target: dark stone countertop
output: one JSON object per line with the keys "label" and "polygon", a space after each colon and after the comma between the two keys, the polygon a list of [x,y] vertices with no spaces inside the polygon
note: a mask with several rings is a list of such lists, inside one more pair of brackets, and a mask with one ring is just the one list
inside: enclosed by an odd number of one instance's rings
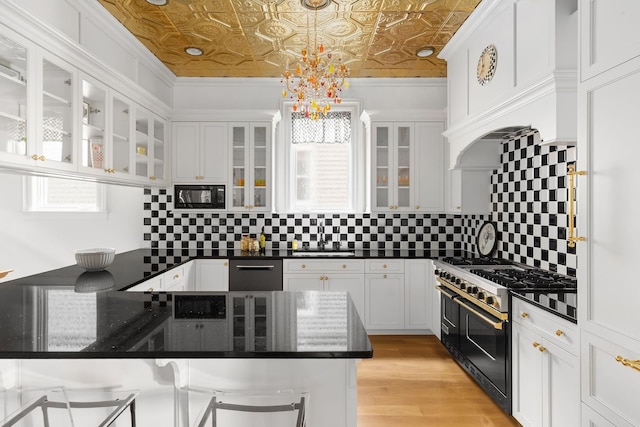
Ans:
{"label": "dark stone countertop", "polygon": [[560,290],[538,291],[516,290],[510,290],[512,296],[523,300],[548,312],[571,322],[577,324],[577,293],[575,290],[565,291]]}

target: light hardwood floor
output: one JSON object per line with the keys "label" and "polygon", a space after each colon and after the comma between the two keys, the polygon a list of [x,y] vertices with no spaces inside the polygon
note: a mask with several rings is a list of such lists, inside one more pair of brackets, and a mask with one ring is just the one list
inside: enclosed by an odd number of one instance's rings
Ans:
{"label": "light hardwood floor", "polygon": [[495,427],[520,426],[517,421],[503,412],[465,372],[461,369],[435,336],[370,336],[374,351],[373,359],[364,359],[358,367],[358,427],[423,427],[427,426],[440,427],[453,427],[470,426]]}

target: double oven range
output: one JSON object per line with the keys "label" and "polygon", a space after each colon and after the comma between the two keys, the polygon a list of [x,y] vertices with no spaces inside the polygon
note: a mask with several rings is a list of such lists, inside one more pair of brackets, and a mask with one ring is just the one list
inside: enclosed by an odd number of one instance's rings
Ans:
{"label": "double oven range", "polygon": [[511,363],[510,290],[529,293],[544,293],[555,292],[575,299],[576,280],[570,277],[495,258],[475,258],[449,257],[435,261],[435,273],[441,298],[441,341],[458,362],[507,414],[511,414]]}

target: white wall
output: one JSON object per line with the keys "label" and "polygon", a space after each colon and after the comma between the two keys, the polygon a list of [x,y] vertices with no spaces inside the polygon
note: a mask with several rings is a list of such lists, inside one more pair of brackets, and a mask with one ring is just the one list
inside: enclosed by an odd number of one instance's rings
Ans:
{"label": "white wall", "polygon": [[116,248],[117,253],[143,247],[143,189],[112,185],[107,185],[107,202],[109,212],[106,219],[93,217],[82,218],[77,215],[71,215],[64,218],[33,214],[25,214],[22,209],[23,176],[16,174],[0,173],[0,270],[11,269],[16,270],[0,281],[1,282],[53,269],[75,264],[74,253],[76,249],[107,246]]}

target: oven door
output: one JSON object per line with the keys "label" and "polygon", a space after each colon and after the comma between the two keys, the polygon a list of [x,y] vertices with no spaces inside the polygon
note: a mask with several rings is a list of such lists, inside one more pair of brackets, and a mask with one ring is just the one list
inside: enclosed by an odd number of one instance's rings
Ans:
{"label": "oven door", "polygon": [[440,286],[436,288],[440,292],[441,298],[441,308],[440,310],[441,314],[440,318],[441,324],[441,341],[448,343],[455,348],[459,348],[459,305],[454,301],[459,297],[443,286]]}
{"label": "oven door", "polygon": [[485,375],[490,382],[506,396],[508,392],[507,388],[508,380],[508,322],[500,320],[478,307],[461,299],[453,300],[459,305],[460,331],[460,350],[474,366]]}

